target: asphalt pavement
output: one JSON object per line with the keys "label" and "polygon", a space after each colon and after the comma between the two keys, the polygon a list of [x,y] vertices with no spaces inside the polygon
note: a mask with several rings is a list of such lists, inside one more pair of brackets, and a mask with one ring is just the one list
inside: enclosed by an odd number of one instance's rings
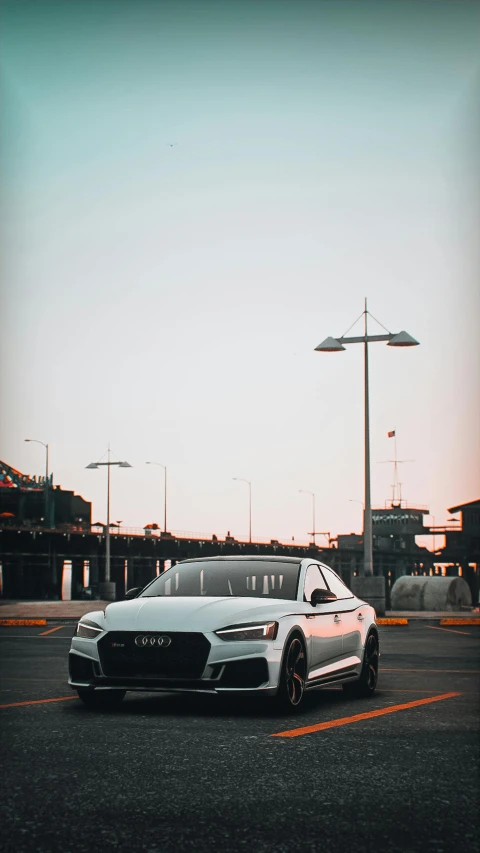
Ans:
{"label": "asphalt pavement", "polygon": [[478,688],[480,668],[480,628],[476,626],[442,627],[419,622],[404,627],[380,627],[381,671],[377,692],[369,700],[345,700],[342,690],[330,689],[312,694],[303,713],[283,716],[269,703],[210,697],[128,693],[120,709],[93,713],[86,709],[67,685],[67,656],[73,625],[0,627],[2,685],[0,697],[2,765],[0,804],[3,849],[24,853],[114,851],[157,853],[184,851],[323,851],[433,851],[478,851],[479,753],[478,728]]}

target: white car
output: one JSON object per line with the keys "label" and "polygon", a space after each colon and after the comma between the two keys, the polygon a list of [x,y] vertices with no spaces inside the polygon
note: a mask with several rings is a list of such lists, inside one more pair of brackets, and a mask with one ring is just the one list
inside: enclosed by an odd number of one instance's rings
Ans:
{"label": "white car", "polygon": [[346,693],[355,696],[370,696],[375,689],[378,674],[379,646],[374,608],[355,597],[333,570],[311,558],[239,556],[185,560],[170,568],[142,589],[131,590],[124,601],[109,604],[105,609],[88,613],[78,623],[69,654],[69,683],[90,708],[120,703],[127,690],[223,693],[242,692],[271,695],[288,710],[298,709],[307,691],[328,685],[341,685]]}

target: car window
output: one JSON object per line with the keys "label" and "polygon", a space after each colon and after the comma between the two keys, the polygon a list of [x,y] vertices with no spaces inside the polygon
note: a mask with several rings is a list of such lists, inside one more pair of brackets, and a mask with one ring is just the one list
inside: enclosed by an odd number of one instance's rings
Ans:
{"label": "car window", "polygon": [[327,586],[318,565],[310,565],[307,569],[304,587],[304,601],[311,601],[311,594],[316,589],[327,589]]}
{"label": "car window", "polygon": [[338,599],[353,598],[353,594],[333,571],[327,568],[322,566],[322,570],[324,574],[331,591],[335,593]]}
{"label": "car window", "polygon": [[159,576],[142,592],[140,597],[165,596],[201,596],[218,597],[231,596],[296,600],[300,566],[300,562],[290,562],[259,560],[252,559],[240,561],[229,560],[221,561],[210,560],[179,563]]}

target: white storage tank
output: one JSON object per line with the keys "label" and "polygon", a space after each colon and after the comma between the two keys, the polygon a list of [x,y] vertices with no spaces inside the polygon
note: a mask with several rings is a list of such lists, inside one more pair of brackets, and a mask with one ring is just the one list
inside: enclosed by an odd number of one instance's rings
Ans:
{"label": "white storage tank", "polygon": [[459,577],[415,576],[401,576],[394,584],[391,591],[391,610],[396,611],[461,611],[464,607],[472,606],[472,600],[470,588],[464,579]]}

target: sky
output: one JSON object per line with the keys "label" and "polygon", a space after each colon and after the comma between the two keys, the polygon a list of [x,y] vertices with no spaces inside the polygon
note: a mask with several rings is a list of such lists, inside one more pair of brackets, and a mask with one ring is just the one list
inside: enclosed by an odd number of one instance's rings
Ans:
{"label": "sky", "polygon": [[[145,2],[4,0],[1,6],[1,215],[0,458],[27,474],[44,473],[44,449],[25,437],[49,443],[53,481],[93,502],[93,521],[106,520],[106,470],[85,470],[88,464],[103,458],[110,442],[112,459],[127,460],[133,468],[112,470],[111,517],[131,527],[163,521],[163,469],[145,464],[150,459],[168,467],[168,526],[171,530],[248,536],[248,486],[233,477],[251,481],[253,538],[307,541],[312,523],[312,491],[316,497],[316,529],[335,534],[361,530],[363,490],[363,352],[359,344],[329,355],[313,351],[326,336],[341,336],[362,313],[366,296],[371,314],[392,333],[405,329],[422,344],[409,350],[370,345],[371,472],[373,505],[384,506],[391,496],[393,445],[386,432],[396,430],[403,499],[429,508],[437,525],[445,523],[448,507],[478,498],[480,462],[479,232],[479,4],[449,2],[315,2],[275,0]],[[370,333],[383,332],[370,317]]]}

